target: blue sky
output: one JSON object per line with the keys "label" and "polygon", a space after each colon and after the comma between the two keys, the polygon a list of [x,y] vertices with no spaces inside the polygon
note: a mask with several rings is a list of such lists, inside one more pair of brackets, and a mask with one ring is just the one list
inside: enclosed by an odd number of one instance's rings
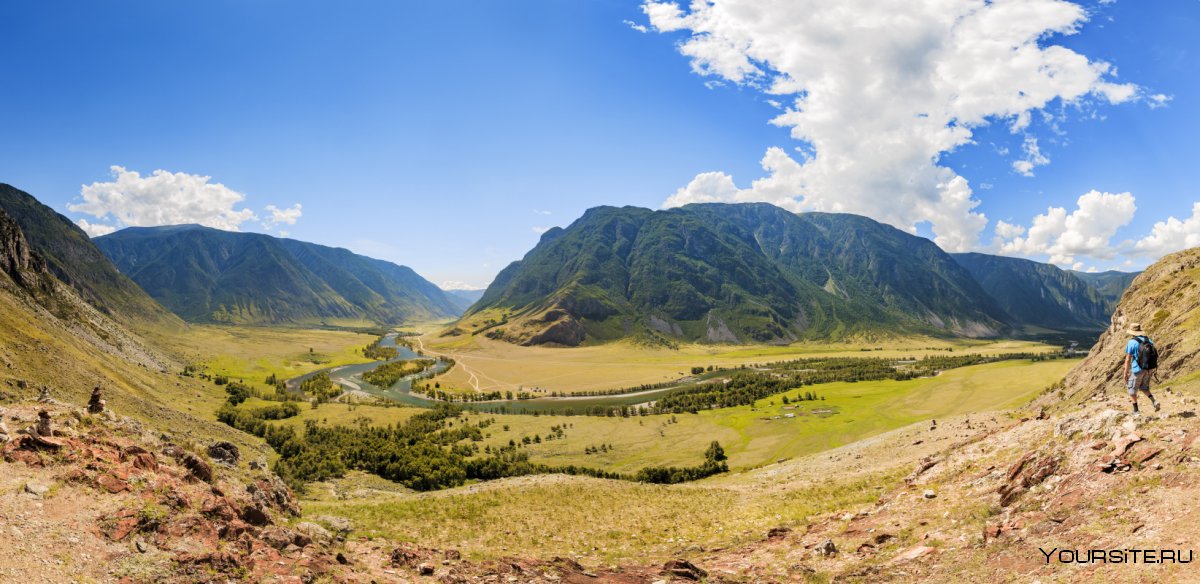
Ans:
{"label": "blue sky", "polygon": [[[436,283],[452,281],[481,286],[536,243],[539,229],[569,223],[589,207],[605,204],[656,207],[695,200],[767,200],[795,208],[860,212],[934,238],[948,249],[980,249],[1088,268],[1135,268],[1200,237],[1200,218],[1190,222],[1197,193],[1198,80],[1195,30],[1200,29],[1200,2],[1149,0],[1081,4],[1085,18],[1050,14],[1033,48],[1062,47],[1083,58],[1088,70],[1103,61],[1113,65],[1079,95],[1031,107],[1027,126],[1014,115],[954,104],[955,124],[970,125],[970,138],[944,150],[881,146],[877,156],[837,142],[839,125],[769,123],[805,95],[813,112],[822,87],[768,87],[798,73],[851,85],[883,77],[918,88],[928,73],[923,64],[991,71],[992,62],[970,63],[975,36],[929,23],[914,9],[912,30],[890,25],[884,39],[904,48],[912,38],[955,39],[956,51],[923,52],[911,62],[802,64],[790,56],[815,54],[804,38],[804,2],[758,3],[780,26],[768,29],[737,19],[744,10],[667,12],[635,1],[544,2],[207,2],[7,3],[0,7],[0,71],[6,83],[0,94],[0,181],[25,189],[72,219],[107,226],[193,221],[335,245],[411,266]],[[858,144],[911,132],[904,119],[937,119],[944,100],[936,91],[853,100],[829,111]],[[1019,71],[972,86],[981,96],[1010,89],[1070,96],[1080,88],[1021,78]],[[831,47],[839,58],[894,50],[847,34]],[[869,27],[873,10],[895,10],[887,1],[862,5],[827,22]],[[795,172],[766,172],[759,163],[773,151]],[[854,172],[822,168],[840,155],[857,160]],[[758,73],[731,66],[745,56]],[[1065,17],[1077,33],[1054,32]],[[1013,165],[1030,160],[1029,177]],[[1046,161],[1029,153],[1030,138]],[[821,164],[805,164],[805,151]]]}

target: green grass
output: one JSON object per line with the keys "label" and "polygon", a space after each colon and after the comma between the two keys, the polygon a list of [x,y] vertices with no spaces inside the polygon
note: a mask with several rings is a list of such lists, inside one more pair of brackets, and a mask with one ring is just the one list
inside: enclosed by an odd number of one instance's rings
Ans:
{"label": "green grass", "polygon": [[713,365],[726,367],[807,357],[830,356],[895,358],[968,353],[991,354],[1023,352],[1056,351],[1055,347],[1030,341],[1006,340],[937,339],[930,337],[912,336],[873,340],[862,339],[852,342],[803,342],[785,346],[755,345],[747,346],[684,344],[673,349],[648,347],[630,341],[567,349],[537,346],[525,347],[476,336],[443,337],[431,332],[416,340],[428,353],[453,357],[458,364],[437,379],[445,391],[517,391],[533,388],[569,393],[611,389],[666,382],[686,376],[692,367]]}
{"label": "green grass", "polygon": [[375,337],[369,335],[345,331],[260,327],[242,327],[207,325],[191,325],[185,333],[159,340],[191,363],[205,367],[208,373],[225,375],[232,379],[245,381],[259,387],[266,387],[265,378],[274,372],[280,379],[287,379],[323,368],[370,361],[361,352]]}
{"label": "green grass", "polygon": [[[647,465],[691,465],[701,463],[704,450],[713,439],[724,445],[731,468],[750,468],[836,447],[919,421],[958,414],[1007,409],[1019,405],[1060,379],[1078,360],[1059,360],[1038,362],[1008,361],[947,371],[936,377],[905,381],[887,381],[815,385],[786,393],[790,400],[809,390],[826,399],[783,406],[780,394],[748,406],[704,411],[699,413],[620,418],[580,416],[495,416],[497,423],[487,429],[491,434],[483,443],[496,446],[537,434],[544,439],[554,425],[569,424],[565,438],[526,447],[534,461],[557,465],[576,464],[629,473]],[[585,447],[610,444],[614,448],[608,453],[584,454]],[[835,415],[813,414],[819,409],[836,409]],[[789,413],[797,414],[795,418],[765,419]]]}

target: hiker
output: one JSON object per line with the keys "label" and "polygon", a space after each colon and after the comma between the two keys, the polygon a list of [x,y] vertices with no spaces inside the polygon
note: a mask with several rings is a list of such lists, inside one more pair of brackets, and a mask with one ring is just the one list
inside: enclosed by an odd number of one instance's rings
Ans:
{"label": "hiker", "polygon": [[1139,414],[1138,398],[1137,394],[1139,390],[1144,391],[1149,398],[1156,412],[1160,410],[1160,405],[1150,391],[1150,382],[1157,366],[1157,350],[1151,340],[1146,336],[1139,323],[1133,323],[1127,333],[1132,336],[1125,347],[1124,376],[1132,403],[1133,413]]}

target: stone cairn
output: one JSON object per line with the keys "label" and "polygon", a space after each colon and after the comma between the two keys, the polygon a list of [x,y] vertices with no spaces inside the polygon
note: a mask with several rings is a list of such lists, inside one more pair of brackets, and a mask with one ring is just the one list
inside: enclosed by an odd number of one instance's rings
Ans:
{"label": "stone cairn", "polygon": [[47,437],[53,437],[53,432],[50,421],[51,419],[50,414],[45,409],[38,412],[38,419],[35,431],[38,436]]}
{"label": "stone cairn", "polygon": [[102,396],[102,394],[100,386],[96,386],[93,390],[87,406],[87,411],[91,414],[100,414],[104,412],[106,407],[106,403]]}
{"label": "stone cairn", "polygon": [[54,401],[51,395],[48,387],[43,385],[41,388],[37,401],[40,403],[51,403]]}
{"label": "stone cairn", "polygon": [[9,430],[5,424],[3,417],[4,416],[4,412],[3,408],[0,408],[0,444],[5,444],[11,440]]}

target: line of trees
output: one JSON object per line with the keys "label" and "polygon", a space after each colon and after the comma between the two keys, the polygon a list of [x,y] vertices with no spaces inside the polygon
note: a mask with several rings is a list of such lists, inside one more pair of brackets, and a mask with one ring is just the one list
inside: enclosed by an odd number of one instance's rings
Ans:
{"label": "line of trees", "polygon": [[352,469],[365,471],[420,491],[426,491],[457,486],[473,480],[487,480],[524,475],[554,473],[659,483],[672,483],[698,479],[728,470],[723,450],[715,441],[709,448],[704,463],[695,467],[650,467],[629,475],[573,465],[553,466],[531,462],[527,453],[519,450],[523,445],[512,441],[508,446],[488,449],[489,455],[480,454],[479,444],[483,439],[483,430],[495,420],[484,420],[474,423],[461,419],[462,409],[448,404],[440,404],[399,424],[373,427],[363,424],[356,426],[324,426],[311,419],[305,422],[303,433],[270,422],[298,415],[299,407],[294,401],[256,408],[239,408],[227,402],[217,413],[221,422],[263,438],[280,455],[274,471],[294,488],[302,489],[305,483],[339,477]]}

